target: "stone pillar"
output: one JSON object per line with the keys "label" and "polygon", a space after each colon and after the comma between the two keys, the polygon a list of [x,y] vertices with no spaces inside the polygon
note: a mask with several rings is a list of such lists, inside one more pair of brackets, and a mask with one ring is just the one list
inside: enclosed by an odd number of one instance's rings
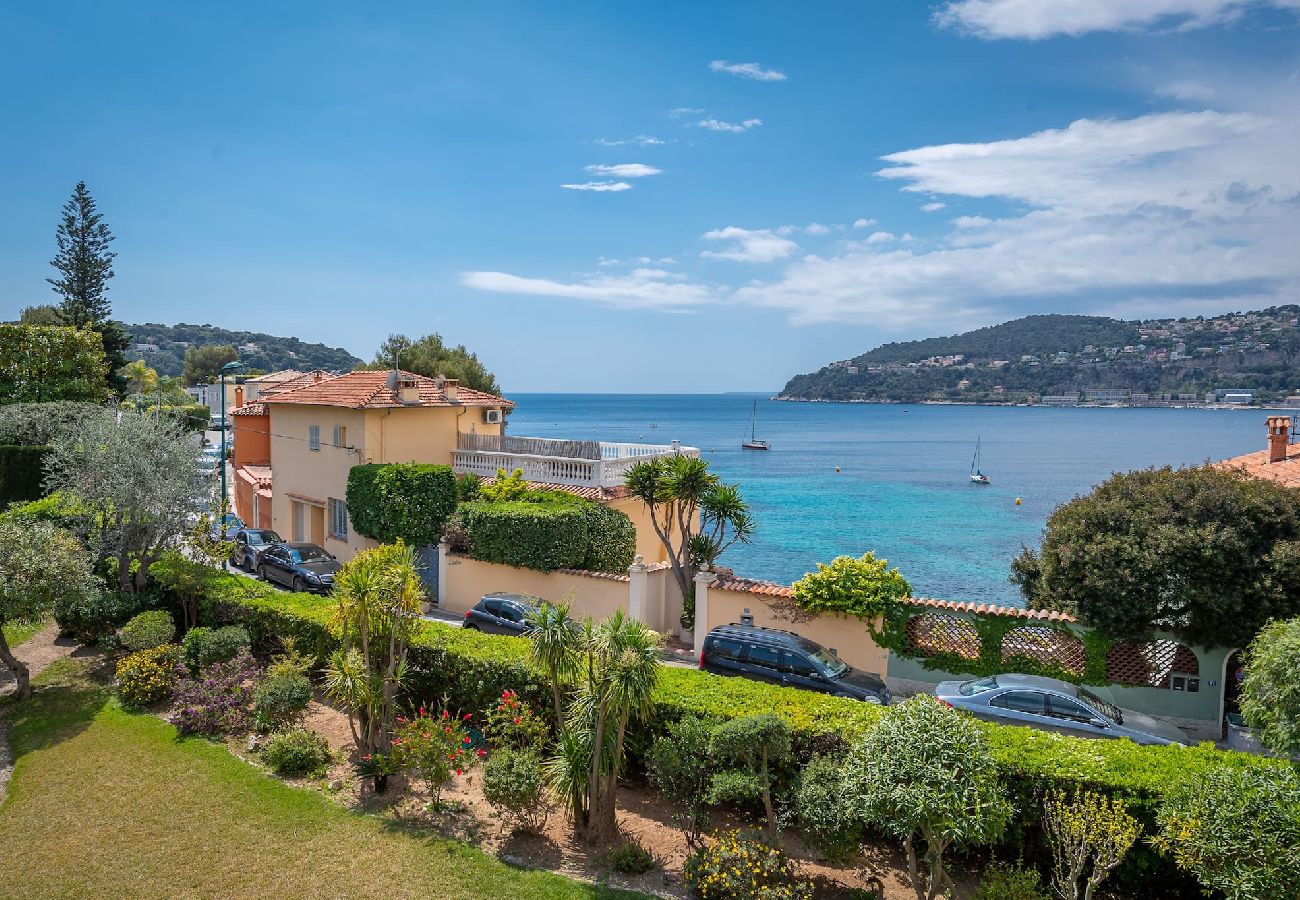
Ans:
{"label": "stone pillar", "polygon": [[708,602],[709,586],[717,577],[713,572],[705,570],[697,573],[694,578],[695,598],[695,610],[693,634],[694,638],[694,650],[696,654],[702,653],[705,637],[709,629],[708,618]]}
{"label": "stone pillar", "polygon": [[444,608],[446,597],[446,588],[449,545],[445,538],[439,540],[437,560],[437,595],[435,605],[439,608]]}
{"label": "stone pillar", "polygon": [[639,621],[652,628],[658,628],[660,623],[649,621],[647,605],[648,579],[648,568],[641,555],[637,553],[632,564],[628,569],[629,580],[628,597],[628,613],[630,617]]}

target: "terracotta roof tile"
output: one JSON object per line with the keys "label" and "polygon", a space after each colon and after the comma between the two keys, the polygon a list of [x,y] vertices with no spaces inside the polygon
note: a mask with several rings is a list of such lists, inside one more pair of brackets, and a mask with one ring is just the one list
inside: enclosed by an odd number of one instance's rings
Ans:
{"label": "terracotta roof tile", "polygon": [[1216,468],[1227,470],[1235,469],[1243,471],[1249,476],[1271,480],[1289,487],[1300,487],[1300,449],[1292,445],[1287,445],[1288,454],[1286,459],[1273,463],[1269,463],[1269,453],[1268,449],[1224,460],[1214,464]]}
{"label": "terracotta roof tile", "polygon": [[259,385],[258,392],[259,399],[321,382],[327,379],[338,377],[332,373],[321,370],[315,370],[308,372],[294,372],[286,370],[282,373],[290,376]]}
{"label": "terracotta roof tile", "polygon": [[265,489],[270,490],[272,486],[272,469],[268,466],[246,465],[239,467],[236,471],[236,476],[259,489]]}
{"label": "terracotta roof tile", "polygon": [[241,416],[257,416],[266,415],[268,410],[265,404],[260,402],[252,402],[230,411],[230,415]]}
{"label": "terracotta roof tile", "polygon": [[259,385],[259,389],[263,386],[295,379],[306,373],[291,369],[286,369],[258,376],[244,379],[244,383],[253,383]]}
{"label": "terracotta roof tile", "polygon": [[[623,486],[617,486],[612,488],[559,484],[530,481],[526,483],[528,490],[550,490],[563,491],[585,499],[600,501],[619,499],[629,496],[627,489]],[[483,478],[480,483],[485,486],[495,483],[496,477]]]}
{"label": "terracotta roof tile", "polygon": [[441,381],[411,373],[401,372],[403,378],[413,380],[418,388],[418,403],[402,403],[388,384],[390,371],[367,370],[354,372],[323,380],[317,383],[265,397],[266,403],[316,405],[361,409],[400,408],[407,406],[444,407],[471,406],[513,408],[513,403],[493,395],[460,386],[454,401],[447,398],[444,386]]}

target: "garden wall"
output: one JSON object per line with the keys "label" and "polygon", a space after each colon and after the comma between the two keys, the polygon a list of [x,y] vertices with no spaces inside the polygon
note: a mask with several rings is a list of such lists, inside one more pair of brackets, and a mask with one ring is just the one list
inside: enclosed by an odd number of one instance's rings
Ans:
{"label": "garden wall", "polygon": [[446,553],[440,564],[439,573],[442,586],[439,608],[462,615],[485,594],[495,592],[508,592],[532,595],[556,604],[571,597],[573,614],[604,618],[618,609],[628,610],[629,576],[564,569],[546,573],[476,560],[462,554]]}

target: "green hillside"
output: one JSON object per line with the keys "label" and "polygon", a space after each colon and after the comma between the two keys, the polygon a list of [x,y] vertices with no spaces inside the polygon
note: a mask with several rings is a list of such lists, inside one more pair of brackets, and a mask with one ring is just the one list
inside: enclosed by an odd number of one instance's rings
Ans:
{"label": "green hillside", "polygon": [[[250,368],[269,372],[284,369],[350,371],[363,361],[342,348],[333,348],[317,343],[306,343],[295,337],[280,337],[257,332],[230,330],[210,325],[179,324],[170,326],[152,323],[123,326],[131,336],[132,347],[126,355],[128,359],[142,359],[161,374],[179,376],[184,370],[185,351],[189,346],[232,345],[238,349],[240,359]],[[135,347],[140,344],[156,345],[157,349]]]}
{"label": "green hillside", "polygon": [[1022,355],[1040,355],[1065,350],[1078,350],[1090,344],[1097,346],[1130,345],[1141,341],[1137,323],[1101,317],[1077,315],[1034,315],[956,335],[882,345],[857,358],[859,362],[870,363],[908,362],[932,357],[959,354],[984,357],[1017,358]]}

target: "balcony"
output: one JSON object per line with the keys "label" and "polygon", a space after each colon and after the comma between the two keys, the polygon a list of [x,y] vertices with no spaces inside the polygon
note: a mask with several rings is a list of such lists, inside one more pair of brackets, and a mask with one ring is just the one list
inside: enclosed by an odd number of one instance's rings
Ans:
{"label": "balcony", "polygon": [[573,441],[525,437],[469,434],[459,434],[458,449],[453,451],[453,471],[458,474],[473,474],[484,478],[495,477],[498,471],[522,470],[526,480],[540,483],[605,488],[622,487],[628,470],[637,462],[679,454],[697,457],[701,454],[698,448],[682,446],[678,443],[654,445],[595,441]]}

